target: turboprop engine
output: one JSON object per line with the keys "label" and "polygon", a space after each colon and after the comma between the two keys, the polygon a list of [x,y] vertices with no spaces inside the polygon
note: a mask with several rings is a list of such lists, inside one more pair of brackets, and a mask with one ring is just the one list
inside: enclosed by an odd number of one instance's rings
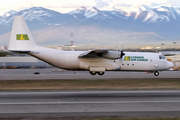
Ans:
{"label": "turboprop engine", "polygon": [[102,54],[102,57],[108,59],[112,59],[113,60],[121,58],[125,55],[123,52],[123,50],[119,51],[109,51],[106,53]]}

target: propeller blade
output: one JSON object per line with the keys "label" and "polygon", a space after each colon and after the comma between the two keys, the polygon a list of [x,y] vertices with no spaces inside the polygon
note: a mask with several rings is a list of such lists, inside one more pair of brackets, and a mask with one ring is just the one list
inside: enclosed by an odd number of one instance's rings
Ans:
{"label": "propeller blade", "polygon": [[121,51],[120,58],[122,58],[125,54],[122,49]]}

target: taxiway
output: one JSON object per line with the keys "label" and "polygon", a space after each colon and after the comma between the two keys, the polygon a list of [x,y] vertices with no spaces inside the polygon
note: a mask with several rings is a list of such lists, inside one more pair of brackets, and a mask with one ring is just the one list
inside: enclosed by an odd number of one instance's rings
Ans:
{"label": "taxiway", "polygon": [[67,117],[77,118],[81,117],[85,117],[85,118],[101,116],[102,117],[107,117],[112,116],[128,118],[137,117],[135,118],[150,117],[180,117],[180,90],[120,90],[104,90],[106,91],[98,90],[82,90],[84,91],[77,90],[71,91],[68,90],[64,91],[59,91],[27,92],[0,92],[0,118],[10,118],[15,117],[26,118],[28,115],[30,119],[35,116],[42,119],[46,118],[50,118],[54,119],[54,115],[58,118]]}

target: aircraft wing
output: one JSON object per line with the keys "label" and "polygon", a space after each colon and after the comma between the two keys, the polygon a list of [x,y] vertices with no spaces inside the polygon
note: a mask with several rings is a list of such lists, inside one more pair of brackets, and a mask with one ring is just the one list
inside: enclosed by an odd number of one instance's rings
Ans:
{"label": "aircraft wing", "polygon": [[106,49],[102,48],[100,49],[96,49],[88,51],[79,55],[78,57],[80,58],[93,57],[102,57],[103,54],[108,53],[109,49]]}

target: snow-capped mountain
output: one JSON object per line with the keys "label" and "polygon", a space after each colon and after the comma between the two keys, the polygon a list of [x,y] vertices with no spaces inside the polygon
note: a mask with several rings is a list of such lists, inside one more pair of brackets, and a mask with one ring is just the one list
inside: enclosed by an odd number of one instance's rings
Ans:
{"label": "snow-capped mountain", "polygon": [[91,8],[87,8],[82,6],[73,11],[70,12],[66,14],[62,14],[58,12],[44,8],[40,7],[35,7],[23,10],[19,12],[14,11],[12,10],[8,12],[7,12],[2,16],[0,16],[0,25],[4,25],[11,24],[14,17],[14,16],[18,15],[22,15],[27,21],[34,21],[49,25],[60,24],[69,23],[67,22],[82,21],[91,19],[98,20],[111,20],[118,19],[133,20],[133,22],[138,22],[151,23],[157,23],[161,24],[163,22],[169,22],[172,20],[176,20],[180,19],[180,8],[169,6],[171,7],[165,6],[161,6],[157,8],[149,8],[148,6],[142,5],[140,6],[127,7],[121,6],[113,6],[108,10],[104,10],[102,11],[94,7]]}
{"label": "snow-capped mountain", "polygon": [[[152,39],[160,40],[175,39],[180,38],[179,32],[180,30],[180,8],[171,6],[160,6],[156,8],[151,8],[145,5],[140,5],[138,6],[134,6],[130,7],[124,6],[108,6],[108,9],[104,10],[100,10],[94,7],[88,8],[82,6],[70,12],[66,13],[62,13],[52,10],[47,9],[42,7],[34,7],[17,12],[12,10],[6,13],[0,17],[0,35],[6,33],[10,31],[14,16],[18,15],[22,15],[25,19],[27,23],[31,30],[36,30],[49,29],[49,27],[54,28],[60,28],[64,27],[68,28],[73,27],[78,28],[83,27],[83,29],[87,28],[91,28],[92,26],[97,29],[102,29],[118,31],[128,31],[126,32],[132,31],[136,33],[139,32],[141,33],[148,32],[151,34],[156,35]],[[149,34],[147,34],[139,39],[149,40]]]}
{"label": "snow-capped mountain", "polygon": [[135,20],[147,23],[155,23],[170,22],[170,20],[176,19],[180,17],[179,15],[180,13],[180,8],[174,7],[170,6],[172,7],[164,6],[160,6],[157,8],[151,8],[147,6],[143,5],[141,5],[137,6],[130,7],[124,6],[111,6],[110,10],[114,12],[115,11],[119,11],[120,14],[122,14],[122,16],[127,16],[122,18],[133,18],[133,20]]}
{"label": "snow-capped mountain", "polygon": [[[14,12],[16,11],[12,12],[13,11],[5,13],[0,19],[0,24],[3,25],[12,24],[12,23],[14,16],[21,15],[29,22],[36,22],[44,24],[49,24],[49,25],[53,24],[64,23],[65,21],[68,22],[67,18],[73,18],[70,15],[66,14],[62,14],[58,12],[52,10],[46,9],[42,7],[35,7],[27,9],[26,9],[19,12]],[[66,17],[66,19],[63,18]],[[8,13],[9,15],[6,14]]]}
{"label": "snow-capped mountain", "polygon": [[71,15],[73,15],[74,18],[79,18],[79,15],[83,15],[82,16],[88,19],[89,18],[98,19],[103,20],[107,18],[111,18],[109,16],[102,11],[101,11],[98,9],[94,7],[88,9],[88,8],[82,6],[77,9],[68,13]]}
{"label": "snow-capped mountain", "polygon": [[5,13],[4,14],[2,17],[8,17],[9,16],[17,13],[17,11],[12,10],[10,11],[9,11]]}

